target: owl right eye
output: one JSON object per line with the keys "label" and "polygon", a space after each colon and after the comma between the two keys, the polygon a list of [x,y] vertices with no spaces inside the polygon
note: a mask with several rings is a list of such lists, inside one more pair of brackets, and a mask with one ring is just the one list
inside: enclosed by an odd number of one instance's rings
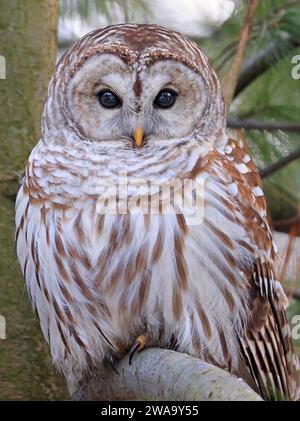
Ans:
{"label": "owl right eye", "polygon": [[104,108],[111,109],[120,107],[122,103],[119,97],[113,92],[109,90],[103,90],[96,94],[97,95],[99,102]]}

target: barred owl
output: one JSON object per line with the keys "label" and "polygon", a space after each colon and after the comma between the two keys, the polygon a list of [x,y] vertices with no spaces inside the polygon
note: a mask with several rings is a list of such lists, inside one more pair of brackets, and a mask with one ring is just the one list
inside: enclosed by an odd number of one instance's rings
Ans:
{"label": "barred owl", "polygon": [[[131,350],[131,355],[146,346],[169,348],[200,358],[241,377],[265,399],[297,399],[299,394],[299,363],[293,352],[290,333],[285,313],[286,298],[273,270],[277,252],[268,223],[260,177],[250,156],[239,143],[226,135],[225,111],[219,82],[203,51],[185,36],[158,26],[125,24],[113,26],[88,33],[62,56],[50,83],[42,121],[42,137],[31,153],[16,203],[16,238],[17,252],[30,297],[37,314],[54,363],[66,377],[71,395],[78,397],[79,388],[107,363]],[[83,391],[80,398],[89,398]]]}

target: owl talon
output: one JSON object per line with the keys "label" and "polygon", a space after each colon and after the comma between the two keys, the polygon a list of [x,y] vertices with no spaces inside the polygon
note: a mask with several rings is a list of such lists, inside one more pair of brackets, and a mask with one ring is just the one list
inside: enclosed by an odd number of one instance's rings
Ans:
{"label": "owl talon", "polygon": [[109,365],[113,370],[114,371],[119,375],[120,375],[120,374],[116,367],[117,362],[117,358],[111,354],[110,354],[108,358],[108,361]]}
{"label": "owl talon", "polygon": [[147,342],[147,336],[145,335],[140,335],[135,341],[129,352],[129,365],[131,365],[132,361],[132,359],[136,351],[138,352],[142,351],[145,347]]}

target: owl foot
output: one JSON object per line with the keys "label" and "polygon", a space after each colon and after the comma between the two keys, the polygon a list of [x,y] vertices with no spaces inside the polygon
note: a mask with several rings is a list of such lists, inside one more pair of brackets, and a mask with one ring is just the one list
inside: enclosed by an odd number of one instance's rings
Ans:
{"label": "owl foot", "polygon": [[147,334],[138,336],[131,348],[129,352],[129,365],[131,365],[132,361],[132,359],[136,351],[138,352],[142,351],[145,347],[147,343],[148,340],[146,335]]}

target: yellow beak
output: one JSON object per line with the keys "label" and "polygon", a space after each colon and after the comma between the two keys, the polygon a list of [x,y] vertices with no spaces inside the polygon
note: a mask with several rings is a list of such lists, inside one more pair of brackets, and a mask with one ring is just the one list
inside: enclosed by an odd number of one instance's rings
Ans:
{"label": "yellow beak", "polygon": [[137,127],[135,130],[134,135],[134,139],[137,147],[140,147],[142,143],[144,134],[142,127]]}

